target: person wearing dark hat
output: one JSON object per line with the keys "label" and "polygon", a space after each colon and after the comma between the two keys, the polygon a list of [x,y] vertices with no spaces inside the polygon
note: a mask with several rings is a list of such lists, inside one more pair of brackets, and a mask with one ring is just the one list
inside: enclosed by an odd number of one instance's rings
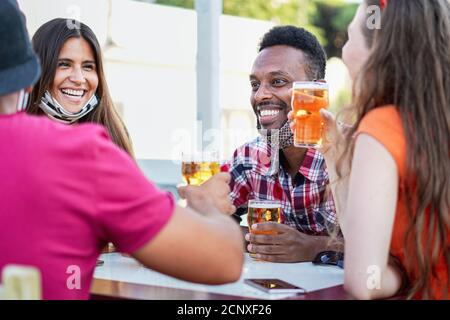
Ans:
{"label": "person wearing dark hat", "polygon": [[177,207],[171,195],[158,189],[146,179],[133,160],[110,140],[104,128],[93,124],[67,126],[43,117],[32,116],[22,111],[27,93],[40,74],[39,64],[30,44],[23,17],[15,1],[1,0],[0,5],[0,122],[0,236],[0,270],[10,263],[37,267],[41,274],[43,299],[87,299],[97,258],[102,247],[109,241],[113,241],[119,251],[130,254],[146,266],[163,273],[188,281],[211,284],[218,284],[235,281],[240,277],[243,261],[242,236],[239,228],[230,217],[222,213],[231,207],[228,195],[229,174],[220,173],[201,186],[180,188],[180,195],[187,200],[188,208]]}
{"label": "person wearing dark hat", "polygon": [[24,23],[24,16],[17,20],[17,2],[12,0],[2,4],[0,31],[1,40],[0,53],[0,68],[1,72],[0,81],[0,98],[3,101],[16,101],[16,105],[14,108],[10,107],[4,107],[3,113],[12,113],[25,108],[30,91],[31,93],[32,85],[38,80],[40,73],[40,64],[29,43],[27,34]]}

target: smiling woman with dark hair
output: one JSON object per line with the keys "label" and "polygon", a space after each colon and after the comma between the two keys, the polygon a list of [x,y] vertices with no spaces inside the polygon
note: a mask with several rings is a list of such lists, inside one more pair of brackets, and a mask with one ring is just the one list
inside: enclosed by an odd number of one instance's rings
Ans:
{"label": "smiling woman with dark hair", "polygon": [[123,122],[116,110],[109,93],[104,72],[100,45],[93,31],[86,25],[80,22],[58,18],[45,23],[37,30],[32,40],[33,46],[41,62],[42,74],[31,95],[31,102],[26,112],[32,114],[45,114],[53,119],[67,124],[89,122],[100,124],[106,128],[113,141],[130,155],[134,156],[129,135]]}

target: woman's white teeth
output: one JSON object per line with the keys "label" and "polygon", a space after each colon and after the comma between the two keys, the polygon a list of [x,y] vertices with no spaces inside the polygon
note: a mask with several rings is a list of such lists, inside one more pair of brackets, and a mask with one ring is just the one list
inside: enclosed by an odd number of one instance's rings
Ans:
{"label": "woman's white teeth", "polygon": [[261,112],[260,110],[260,115],[264,117],[265,116],[273,116],[277,115],[280,111],[281,110],[262,110]]}
{"label": "woman's white teeth", "polygon": [[84,90],[79,90],[65,89],[60,90],[65,94],[73,96],[77,96],[79,97],[83,96],[84,92]]}

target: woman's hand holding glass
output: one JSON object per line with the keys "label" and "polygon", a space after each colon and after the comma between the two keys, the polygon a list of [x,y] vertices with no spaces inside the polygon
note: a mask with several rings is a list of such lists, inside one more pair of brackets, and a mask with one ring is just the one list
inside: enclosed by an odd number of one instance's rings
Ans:
{"label": "woman's hand holding glass", "polygon": [[[329,111],[325,109],[320,109],[320,116],[324,122],[324,126],[322,142],[322,146],[316,149],[325,157],[328,166],[335,163],[338,149],[339,145],[338,141],[340,141],[345,133],[350,127],[350,126],[340,122],[337,122],[334,114]],[[288,114],[288,121],[290,121],[290,128],[294,133],[295,125],[295,119],[292,109]]]}

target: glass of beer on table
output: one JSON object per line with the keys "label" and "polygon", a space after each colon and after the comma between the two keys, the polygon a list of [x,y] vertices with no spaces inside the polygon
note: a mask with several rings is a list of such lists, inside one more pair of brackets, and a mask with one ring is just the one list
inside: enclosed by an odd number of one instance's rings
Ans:
{"label": "glass of beer on table", "polygon": [[182,153],[182,174],[184,182],[189,185],[194,185],[199,186],[210,178],[214,175],[220,172],[220,168],[219,155],[217,151],[204,151],[204,152]]}
{"label": "glass of beer on table", "polygon": [[295,120],[294,139],[294,145],[298,147],[309,148],[320,148],[322,145],[322,139],[324,131],[324,124],[320,115],[320,108],[328,108],[328,84],[320,82],[314,82],[302,81],[293,83],[292,102],[293,115]]}
{"label": "glass of beer on table", "polygon": [[254,223],[271,222],[281,223],[281,202],[272,200],[249,200],[248,205],[247,221],[250,233],[257,234],[277,234],[277,231],[267,230],[252,230],[251,227]]}

